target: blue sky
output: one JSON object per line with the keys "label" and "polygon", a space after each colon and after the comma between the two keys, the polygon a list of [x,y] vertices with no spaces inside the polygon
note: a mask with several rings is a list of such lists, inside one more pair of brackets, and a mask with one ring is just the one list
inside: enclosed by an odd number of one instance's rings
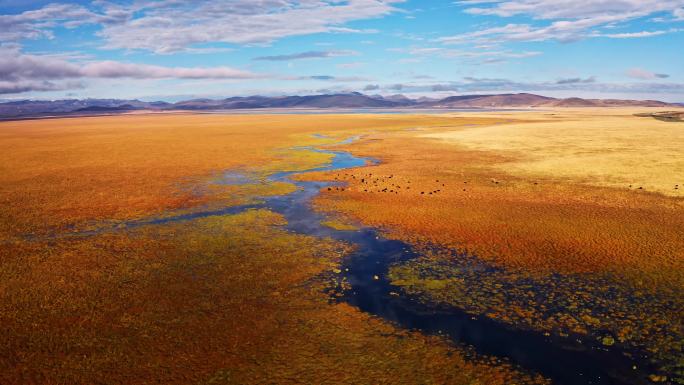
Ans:
{"label": "blue sky", "polygon": [[359,91],[370,94],[404,94],[411,97],[480,93],[529,92],[558,97],[635,98],[684,102],[684,0],[474,0],[470,1],[406,0],[247,0],[201,1],[159,0],[79,1],[0,0],[0,99],[115,98],[138,98],[148,100],[175,100],[200,97],[326,93]]}

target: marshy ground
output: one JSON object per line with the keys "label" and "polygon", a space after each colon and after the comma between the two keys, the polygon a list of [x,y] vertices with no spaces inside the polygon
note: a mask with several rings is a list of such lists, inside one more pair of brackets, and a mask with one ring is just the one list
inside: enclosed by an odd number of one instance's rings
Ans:
{"label": "marshy ground", "polygon": [[[381,161],[378,165],[294,175],[301,180],[324,180],[339,183],[322,189],[313,204],[329,218],[322,225],[344,232],[370,227],[414,247],[420,256],[393,264],[381,279],[393,285],[393,293],[430,306],[449,307],[501,323],[508,328],[575,340],[607,350],[618,349],[649,368],[623,383],[684,382],[684,158],[684,125],[634,115],[637,111],[611,109],[435,115],[149,115],[6,122],[0,125],[0,383],[209,383],[402,383],[499,384],[548,382],[534,368],[518,367],[505,358],[473,353],[473,347],[402,328],[331,297],[354,245],[287,230],[285,217],[262,206],[229,214],[224,208],[255,204],[297,190],[295,184],[268,178],[280,172],[307,170],[330,163],[332,154],[307,150],[306,146],[325,146],[358,135],[358,140],[334,148]],[[155,221],[183,216],[184,220]]]}

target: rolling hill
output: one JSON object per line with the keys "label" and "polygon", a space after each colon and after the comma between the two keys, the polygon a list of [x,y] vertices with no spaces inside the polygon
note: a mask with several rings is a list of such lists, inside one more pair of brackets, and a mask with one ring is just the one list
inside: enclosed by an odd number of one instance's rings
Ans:
{"label": "rolling hill", "polygon": [[649,100],[642,101],[634,100],[568,98],[561,99],[526,93],[451,96],[441,99],[432,99],[428,98],[412,99],[400,94],[387,96],[376,95],[370,96],[358,92],[348,93],[274,97],[262,96],[232,97],[223,99],[194,99],[172,103],[160,101],[148,102],[137,100],[102,99],[28,100],[15,101],[0,103],[0,118],[5,119],[86,114],[104,114],[121,113],[137,110],[169,111],[173,110],[204,111],[236,110],[243,109],[330,109],[334,108],[347,109],[376,108],[389,109],[393,108],[465,109],[563,107],[681,107],[681,105]]}

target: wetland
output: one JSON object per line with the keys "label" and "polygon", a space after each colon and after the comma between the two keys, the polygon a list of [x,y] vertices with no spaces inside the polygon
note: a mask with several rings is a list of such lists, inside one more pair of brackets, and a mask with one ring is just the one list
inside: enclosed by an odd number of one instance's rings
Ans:
{"label": "wetland", "polygon": [[[433,115],[239,115],[124,116],[1,123],[0,130],[3,157],[0,287],[3,329],[2,382],[51,383],[271,383],[640,384],[684,382],[682,283],[684,279],[682,198],[674,187],[683,176],[677,134],[656,120],[644,122],[631,114],[572,113],[552,118],[543,112],[494,112]],[[589,163],[611,145],[615,156],[628,156],[637,147],[628,130],[648,124],[668,146],[641,167],[618,167],[618,159],[582,173],[539,163],[562,162],[582,147]],[[603,121],[602,144],[584,145],[579,127],[597,127]],[[572,143],[565,153],[547,132],[563,125]],[[523,134],[531,141],[510,139]]]}

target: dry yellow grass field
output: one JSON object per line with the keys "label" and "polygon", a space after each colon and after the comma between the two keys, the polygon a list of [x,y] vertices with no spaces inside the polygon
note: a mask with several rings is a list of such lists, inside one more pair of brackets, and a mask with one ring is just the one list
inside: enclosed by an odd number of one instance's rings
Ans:
{"label": "dry yellow grass field", "polygon": [[[516,160],[499,165],[502,171],[519,176],[564,179],[571,183],[582,183],[626,189],[630,188],[656,192],[671,196],[684,197],[684,137],[681,125],[649,118],[634,117],[634,110],[603,111],[597,110],[581,111],[561,111],[549,114],[536,114],[540,122],[517,123],[465,129],[426,135],[470,148],[508,154]],[[522,114],[516,118],[532,118],[531,114]]]}

